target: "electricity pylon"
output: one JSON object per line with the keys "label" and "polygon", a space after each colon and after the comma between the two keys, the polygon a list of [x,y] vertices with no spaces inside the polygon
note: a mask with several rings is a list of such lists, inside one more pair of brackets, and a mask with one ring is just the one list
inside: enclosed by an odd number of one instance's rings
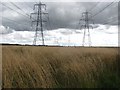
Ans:
{"label": "electricity pylon", "polygon": [[46,4],[42,4],[40,1],[39,4],[34,4],[34,6],[33,10],[37,9],[37,12],[33,13],[31,13],[30,18],[34,18],[31,16],[35,15],[33,16],[37,15],[37,18],[33,21],[32,22],[32,23],[36,23],[36,30],[34,38],[33,45],[36,45],[36,43],[38,36],[38,31],[41,31],[42,43],[42,45],[45,45],[44,40],[43,26],[43,22],[48,22],[45,20],[43,20],[43,15],[47,14],[49,14],[45,12],[46,10]]}
{"label": "electricity pylon", "polygon": [[[79,23],[80,25],[80,21],[83,21],[84,22],[83,26],[82,24],[80,29],[84,28],[84,33],[83,37],[82,46],[84,46],[86,37],[86,34],[88,36],[88,42],[90,47],[92,42],[91,41],[90,30],[88,29],[92,28],[92,29],[94,28],[90,25],[89,21],[92,21],[92,24],[94,24],[93,19],[89,18],[91,17],[91,14],[90,13],[86,11],[87,12],[83,12],[82,15],[82,19],[80,19]],[[87,34],[85,33],[89,33]],[[87,31],[88,32],[86,32],[86,31]]]}

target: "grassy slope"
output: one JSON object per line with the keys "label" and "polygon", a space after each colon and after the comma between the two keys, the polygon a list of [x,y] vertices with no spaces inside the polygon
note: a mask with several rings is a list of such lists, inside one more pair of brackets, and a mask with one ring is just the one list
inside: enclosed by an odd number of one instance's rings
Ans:
{"label": "grassy slope", "polygon": [[118,59],[118,52],[117,48],[82,48],[62,47],[42,47],[22,46],[4,46],[2,47],[3,53],[2,51],[3,79],[3,87],[7,88],[16,87],[28,88],[32,87],[39,88],[37,87],[45,88],[49,87],[53,88],[57,88],[62,87],[60,88],[68,87],[66,88],[74,87],[78,88],[76,87],[82,88],[82,87],[86,88],[95,87],[118,87],[120,83],[119,82],[119,77],[117,77],[118,73],[118,71],[117,73],[118,63],[116,63]]}

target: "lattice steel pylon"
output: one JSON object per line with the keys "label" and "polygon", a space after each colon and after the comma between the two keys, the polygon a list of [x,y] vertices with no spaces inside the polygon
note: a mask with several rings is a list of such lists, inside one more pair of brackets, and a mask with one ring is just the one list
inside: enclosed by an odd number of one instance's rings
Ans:
{"label": "lattice steel pylon", "polygon": [[47,14],[48,16],[48,13],[46,11],[46,4],[42,4],[40,1],[38,4],[34,4],[34,6],[33,10],[37,9],[37,12],[33,13],[31,13],[30,18],[33,18],[33,15],[37,15],[37,18],[33,20],[35,21],[32,21],[32,24],[35,23],[36,23],[36,30],[34,38],[33,45],[36,45],[37,40],[38,36],[38,31],[41,31],[42,43],[42,45],[45,45],[44,40],[43,26],[43,22],[47,22],[47,21],[43,19],[43,15]]}
{"label": "lattice steel pylon", "polygon": [[[91,27],[93,29],[92,25],[90,25],[89,20],[90,22],[91,20],[93,25],[94,23],[93,19],[90,19],[91,15],[88,11],[84,12],[82,14],[82,19],[80,19],[79,23],[80,25],[80,21],[83,21],[84,22],[83,26],[82,24],[80,29],[84,28],[84,33],[83,37],[82,46],[84,46],[86,37],[86,34],[88,36],[88,42],[90,47],[92,43],[91,41],[90,30]],[[85,33],[89,33],[87,34]],[[86,31],[87,31],[88,32],[86,32]]]}

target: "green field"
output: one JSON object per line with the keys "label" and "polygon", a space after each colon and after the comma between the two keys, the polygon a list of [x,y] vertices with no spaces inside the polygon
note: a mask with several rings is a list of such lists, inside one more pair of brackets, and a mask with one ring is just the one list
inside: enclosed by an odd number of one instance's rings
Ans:
{"label": "green field", "polygon": [[119,61],[118,48],[98,48],[90,47],[92,48],[78,47],[54,47],[34,46],[15,46],[3,45],[2,48],[2,84],[4,88],[104,88],[112,88],[119,87],[120,83],[120,77],[119,68],[120,64]]}

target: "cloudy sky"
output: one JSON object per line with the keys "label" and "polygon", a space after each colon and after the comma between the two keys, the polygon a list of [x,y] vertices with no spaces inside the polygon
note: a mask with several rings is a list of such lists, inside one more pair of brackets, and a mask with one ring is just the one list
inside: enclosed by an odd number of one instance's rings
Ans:
{"label": "cloudy sky", "polygon": [[[101,0],[99,0],[95,2],[43,2],[46,4],[47,8],[46,12],[50,13],[49,14],[49,22],[47,16],[45,17],[46,16],[42,17],[48,22],[44,24],[44,30],[46,30],[46,33],[50,31],[50,32],[55,31],[61,32],[62,34],[66,36],[70,34],[69,31],[69,29],[73,33],[79,34],[80,33],[75,31],[81,31],[79,26],[84,24],[82,21],[78,26],[79,20],[79,19],[83,18],[81,17],[83,12],[87,11],[90,13],[89,17],[93,16],[95,17],[89,19],[93,19],[94,23],[94,25],[91,24],[93,23],[92,21],[88,22],[95,28],[93,28],[94,30],[96,29],[98,34],[99,31],[105,32],[104,31],[113,29],[112,34],[116,33],[117,36],[116,30],[117,32],[118,28],[117,30],[118,16],[118,2],[116,2],[117,0],[116,1],[112,3],[112,1],[110,2],[105,2],[102,0],[104,2],[98,2]],[[3,2],[3,4],[1,4],[1,11],[0,9],[2,25],[0,27],[0,34],[4,37],[4,36],[8,36],[12,33],[15,32],[20,31],[20,33],[28,32],[28,33],[36,31],[35,30],[34,25],[34,23],[32,28],[31,26],[31,21],[30,16],[29,18],[30,13],[36,12],[36,10],[33,10],[33,6],[38,2],[34,1],[32,2]],[[111,30],[109,34],[108,32],[104,34],[111,36]],[[117,40],[118,38],[116,37],[116,46],[118,41]],[[33,38],[34,36],[35,35],[30,36]],[[1,42],[3,42],[4,38],[3,39]],[[37,18],[35,17],[34,17],[32,18]],[[115,27],[117,28],[113,28],[113,27]],[[60,34],[58,33],[57,33],[55,34]],[[21,40],[23,39],[22,37]],[[61,30],[62,28],[62,32]],[[100,35],[99,33],[98,35]],[[102,33],[101,35],[103,35]],[[109,5],[111,6],[108,6]],[[96,31],[95,32],[96,34]],[[17,44],[17,41],[16,42]]]}

